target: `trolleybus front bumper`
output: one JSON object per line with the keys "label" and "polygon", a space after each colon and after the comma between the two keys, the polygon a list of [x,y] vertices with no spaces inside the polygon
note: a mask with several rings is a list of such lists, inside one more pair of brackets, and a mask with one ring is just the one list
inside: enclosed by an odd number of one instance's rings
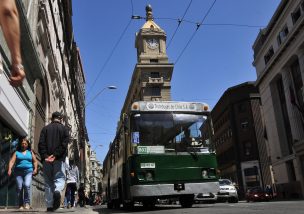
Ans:
{"label": "trolleybus front bumper", "polygon": [[132,197],[139,197],[168,196],[183,195],[190,194],[207,193],[211,193],[216,194],[220,190],[218,182],[206,182],[204,183],[184,183],[182,184],[182,188],[177,188],[178,185],[174,184],[163,184],[141,185],[134,185],[130,187]]}

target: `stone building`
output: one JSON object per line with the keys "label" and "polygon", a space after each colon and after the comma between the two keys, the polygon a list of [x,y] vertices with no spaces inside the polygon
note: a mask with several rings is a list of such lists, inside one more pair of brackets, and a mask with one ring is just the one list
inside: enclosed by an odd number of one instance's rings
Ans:
{"label": "stone building", "polygon": [[102,174],[102,170],[101,163],[97,160],[96,156],[96,152],[93,150],[91,151],[90,160],[90,172],[91,170],[90,177],[90,191],[93,196],[97,194],[101,194],[102,189],[101,191]]}
{"label": "stone building", "polygon": [[[73,37],[72,17],[72,1],[52,0],[37,0],[25,1],[17,0],[17,6],[19,11],[21,32],[21,45],[23,62],[26,73],[26,78],[22,87],[13,88],[9,85],[8,80],[10,73],[10,60],[8,48],[2,34],[0,35],[2,62],[3,67],[0,77],[0,85],[1,89],[0,98],[0,150],[1,154],[0,159],[1,166],[0,183],[0,206],[6,207],[15,205],[15,183],[14,179],[8,178],[6,172],[8,160],[15,148],[18,137],[27,135],[32,144],[32,148],[40,160],[37,150],[39,137],[42,127],[49,123],[52,112],[59,111],[64,114],[64,124],[69,127],[70,133],[69,158],[73,158],[80,163],[80,151],[87,141],[86,132],[84,121],[84,88],[85,80],[78,49]],[[39,174],[33,178],[32,187],[32,207],[38,207],[45,206],[44,197],[44,182],[41,167],[39,163]]]}
{"label": "stone building", "polygon": [[236,183],[239,189],[240,197],[243,197],[247,188],[257,186],[265,187],[267,184],[271,184],[271,178],[266,145],[266,141],[264,137],[264,129],[263,120],[261,115],[260,98],[257,88],[254,86],[254,82],[246,82],[227,89],[211,111],[211,115],[213,126],[212,147],[216,152],[218,164],[218,168],[220,171],[220,177],[229,179]]}
{"label": "stone building", "polygon": [[262,29],[258,35],[253,45],[254,55],[254,59],[253,64],[256,68],[257,78],[256,84],[260,92],[266,128],[267,138],[269,146],[269,154],[273,168],[274,184],[278,193],[278,197],[291,198],[303,197],[304,189],[304,108],[303,91],[304,69],[304,0],[296,0],[292,1],[282,0],[266,28]]}

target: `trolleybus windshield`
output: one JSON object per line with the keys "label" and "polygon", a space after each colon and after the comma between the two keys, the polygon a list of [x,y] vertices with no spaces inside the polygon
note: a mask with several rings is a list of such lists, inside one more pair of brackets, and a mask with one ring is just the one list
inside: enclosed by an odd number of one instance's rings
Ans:
{"label": "trolleybus windshield", "polygon": [[182,152],[187,152],[191,151],[196,152],[208,152],[208,148],[206,148],[206,142],[202,142],[202,126],[207,116],[196,114],[175,113],[169,112],[167,113],[142,113],[134,114],[131,119],[131,141],[135,149],[134,153],[159,153]]}

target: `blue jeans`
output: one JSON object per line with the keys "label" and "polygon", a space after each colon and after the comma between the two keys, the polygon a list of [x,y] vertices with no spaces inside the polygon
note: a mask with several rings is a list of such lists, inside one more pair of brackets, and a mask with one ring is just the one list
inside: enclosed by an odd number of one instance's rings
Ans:
{"label": "blue jeans", "polygon": [[[15,173],[16,177],[16,181],[17,187],[16,186],[17,196],[17,206],[22,206],[27,203],[30,204],[30,196],[32,177],[32,172],[28,172],[20,171],[16,170]],[[24,194],[23,196],[22,188],[24,190]]]}
{"label": "blue jeans", "polygon": [[55,191],[62,192],[64,188],[66,179],[65,176],[65,163],[62,161],[56,160],[52,163],[44,161],[43,164],[43,169],[45,184],[45,198],[48,209],[49,208],[53,207],[53,195]]}
{"label": "blue jeans", "polygon": [[73,207],[74,206],[75,198],[75,193],[77,189],[77,184],[75,183],[68,183],[67,185],[66,192],[67,204],[69,204]]}

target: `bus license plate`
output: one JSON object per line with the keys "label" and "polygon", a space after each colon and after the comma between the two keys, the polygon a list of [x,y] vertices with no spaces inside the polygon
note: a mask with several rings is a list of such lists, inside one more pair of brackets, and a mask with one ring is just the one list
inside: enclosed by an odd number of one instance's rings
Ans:
{"label": "bus license plate", "polygon": [[140,167],[141,165],[141,168],[155,168],[155,163],[141,163]]}

